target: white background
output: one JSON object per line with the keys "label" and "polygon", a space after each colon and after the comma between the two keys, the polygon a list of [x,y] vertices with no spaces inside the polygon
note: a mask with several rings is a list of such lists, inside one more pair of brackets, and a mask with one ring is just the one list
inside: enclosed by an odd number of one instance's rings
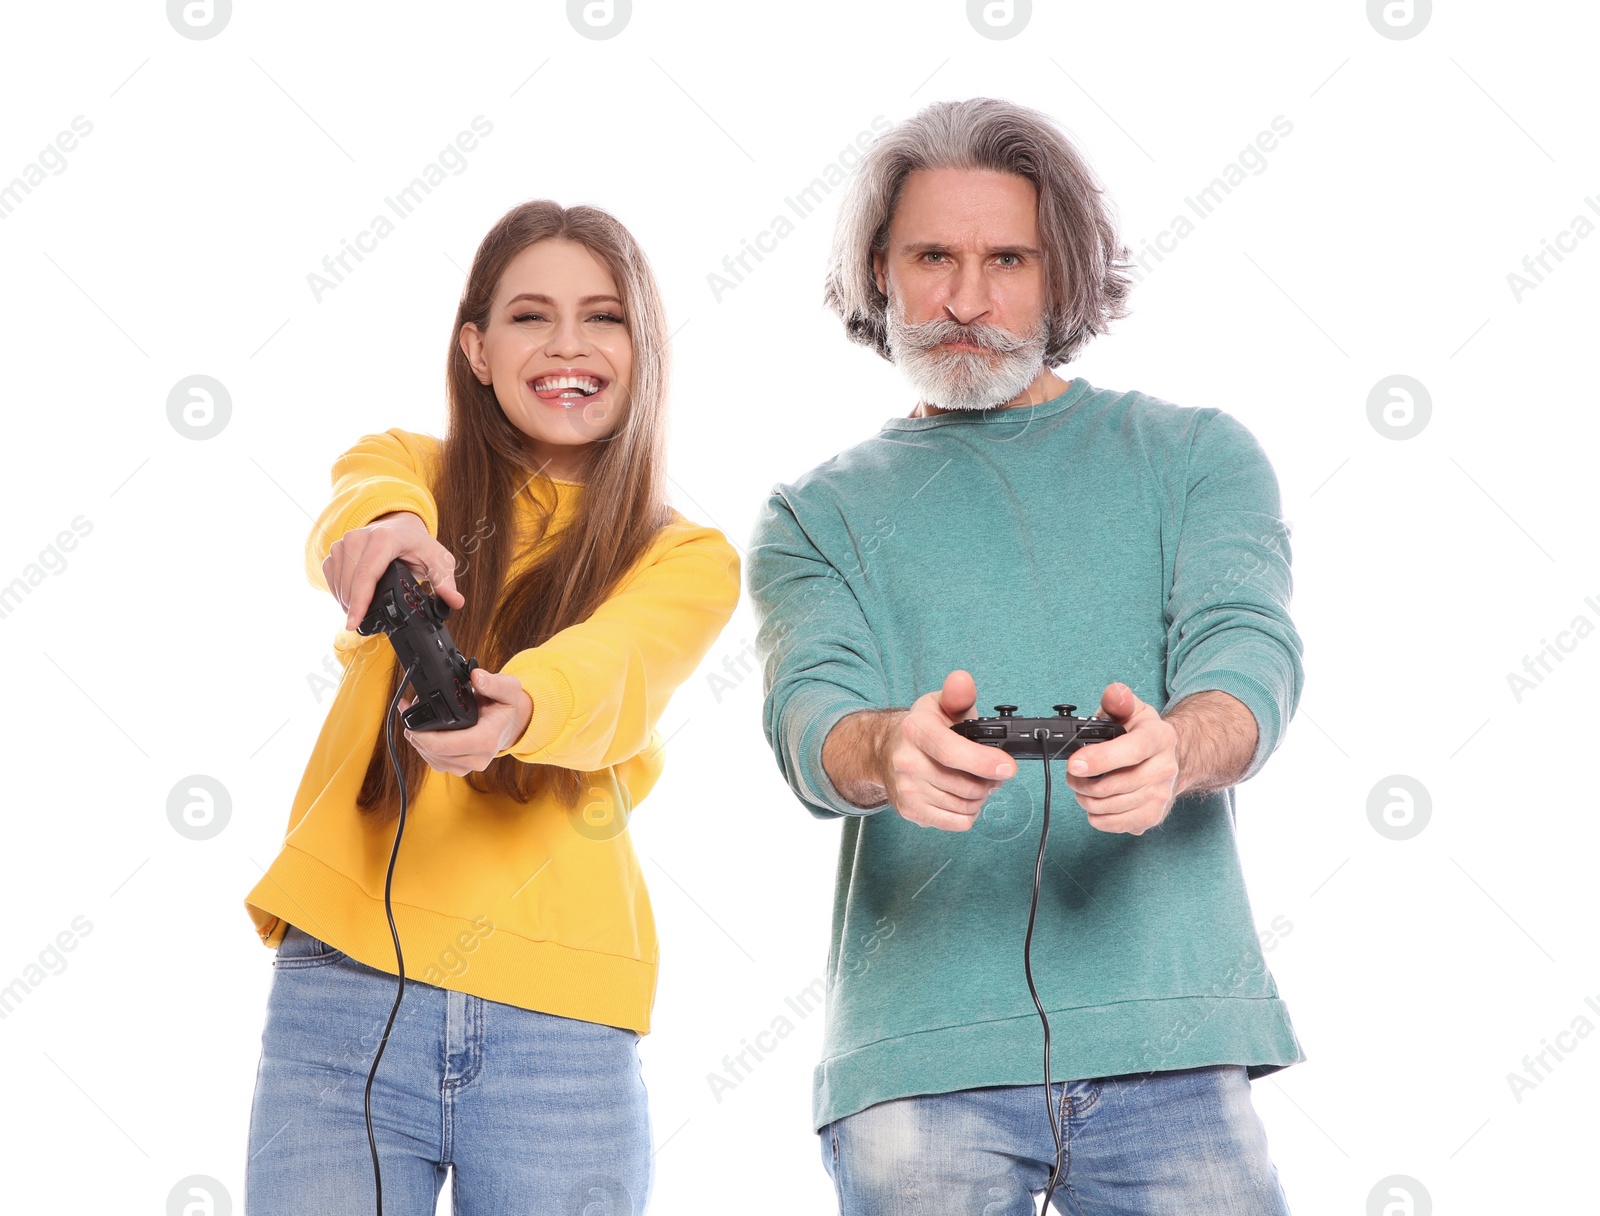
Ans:
{"label": "white background", "polygon": [[[1296,1216],[1367,1212],[1380,1179],[1412,1178],[1396,1212],[1591,1211],[1600,1035],[1586,1038],[1518,1101],[1506,1076],[1582,1017],[1600,1027],[1594,920],[1593,700],[1600,640],[1586,639],[1519,701],[1506,676],[1581,615],[1600,625],[1600,572],[1593,550],[1593,348],[1600,239],[1585,239],[1519,300],[1506,276],[1600,200],[1592,83],[1596,12],[1582,4],[1442,4],[1415,38],[1381,37],[1360,2],[1043,5],[1013,38],[980,37],[960,1],[723,6],[638,2],[618,37],[582,37],[560,4],[239,4],[215,38],[187,39],[149,2],[9,7],[0,41],[0,184],[12,179],[81,114],[94,129],[0,223],[6,422],[0,585],[21,576],[79,515],[93,530],[1,620],[11,781],[0,881],[0,986],[22,977],[77,916],[93,927],[0,1021],[12,1208],[163,1213],[178,1179],[207,1174],[241,1207],[246,1127],[272,956],[255,939],[241,900],[280,845],[291,797],[329,702],[311,690],[342,614],[306,584],[300,555],[335,457],[360,435],[392,426],[441,433],[448,326],[476,243],[503,210],[531,196],[603,205],[629,225],[653,260],[675,330],[671,466],[680,508],[743,545],[763,496],[912,404],[894,369],[846,339],[819,299],[836,194],[719,302],[706,278],[880,116],[899,121],[933,100],[998,94],[1056,115],[1101,175],[1136,251],[1280,114],[1294,132],[1134,290],[1131,316],[1062,373],[1237,415],[1272,456],[1293,530],[1296,620],[1307,645],[1303,707],[1266,772],[1240,790],[1240,840],[1257,926],[1289,920],[1267,955],[1309,1059],[1253,1087]],[[807,1120],[822,1017],[815,1015],[719,1103],[706,1076],[824,971],[838,823],[813,820],[783,787],[760,731],[758,676],[717,699],[707,677],[754,634],[747,604],[667,711],[668,771],[631,826],[658,915],[664,965],[645,1060],[657,1147],[652,1213],[829,1212],[834,1198]],[[316,300],[306,279],[480,113],[494,132],[334,290]],[[168,391],[195,373],[222,381],[233,412],[219,435],[196,442],[167,421]],[[1396,441],[1368,422],[1368,391],[1394,373],[1426,385],[1433,414],[1418,436]],[[168,824],[168,791],[200,772],[231,794],[226,830],[194,842]],[[1390,840],[1368,820],[1368,793],[1396,773],[1423,784],[1432,816],[1412,839]]]}

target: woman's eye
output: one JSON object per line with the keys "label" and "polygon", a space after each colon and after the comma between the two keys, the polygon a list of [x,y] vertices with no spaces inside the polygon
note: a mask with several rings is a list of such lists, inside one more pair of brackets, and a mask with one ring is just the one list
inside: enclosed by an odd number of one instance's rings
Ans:
{"label": "woman's eye", "polygon": [[1008,266],[1020,265],[1020,259],[1018,255],[1012,254],[1003,254],[999,256],[1002,264]]}
{"label": "woman's eye", "polygon": [[622,317],[609,313],[603,313],[601,314],[596,314],[591,320],[603,321],[622,324]]}
{"label": "woman's eye", "polygon": [[512,321],[518,323],[529,320],[540,320],[544,319],[542,314],[528,313],[513,316]]}

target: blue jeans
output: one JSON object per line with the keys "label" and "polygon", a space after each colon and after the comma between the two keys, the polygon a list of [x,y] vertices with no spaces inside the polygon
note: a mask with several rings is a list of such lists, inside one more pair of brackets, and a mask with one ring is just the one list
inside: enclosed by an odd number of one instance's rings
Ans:
{"label": "blue jeans", "polygon": [[[385,1216],[432,1216],[448,1169],[452,1173],[453,1211],[460,1216],[571,1212],[609,1216],[637,1216],[644,1211],[652,1179],[651,1132],[634,1031],[520,1008],[409,980],[372,1089],[372,1120],[381,1165]],[[367,1075],[395,996],[396,976],[367,967],[299,929],[290,926],[276,954],[250,1122],[245,1206],[246,1216],[367,1216],[375,1210],[374,1181],[363,1107]]]}
{"label": "blue jeans", "polygon": [[[1245,1065],[1223,1065],[1053,1084],[1052,1109],[1063,1130],[1063,1170],[1051,1206],[1071,1216],[1287,1216],[1288,1208],[1269,1157],[1264,1129],[1254,1110]],[[820,1133],[823,1161],[835,1183],[841,1216],[1031,1216],[1056,1158],[1042,1081],[1035,1085],[985,1088],[883,1101],[825,1126]]]}

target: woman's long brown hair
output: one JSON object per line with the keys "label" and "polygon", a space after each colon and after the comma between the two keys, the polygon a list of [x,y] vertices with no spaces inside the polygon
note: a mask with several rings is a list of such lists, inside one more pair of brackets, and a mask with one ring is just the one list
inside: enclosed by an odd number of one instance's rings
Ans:
{"label": "woman's long brown hair", "polygon": [[[622,224],[602,209],[534,200],[510,210],[486,235],[476,252],[450,336],[447,372],[449,423],[432,492],[439,514],[437,539],[455,556],[464,607],[451,615],[447,626],[460,651],[495,672],[516,652],[542,644],[562,629],[584,620],[602,603],[672,515],[665,490],[664,415],[667,378],[665,314],[656,282],[642,251]],[[551,489],[546,474],[532,467],[526,436],[507,419],[491,386],[480,383],[460,346],[459,335],[469,321],[487,332],[502,273],[515,256],[535,242],[554,239],[578,242],[609,268],[615,281],[632,347],[632,373],[613,432],[589,447],[575,511],[537,562],[506,585],[517,552],[544,541],[550,516],[536,519],[531,531],[518,526],[519,492],[534,477]],[[528,763],[507,755],[465,778],[475,791],[505,794],[523,803],[546,790],[572,806],[582,790],[582,774],[551,765]],[[398,813],[399,792],[384,730],[380,729],[357,802],[364,811],[387,817]],[[399,736],[396,745],[411,802],[431,769]],[[392,699],[402,673],[397,662],[384,703]],[[464,550],[475,541],[478,545],[463,564]]]}

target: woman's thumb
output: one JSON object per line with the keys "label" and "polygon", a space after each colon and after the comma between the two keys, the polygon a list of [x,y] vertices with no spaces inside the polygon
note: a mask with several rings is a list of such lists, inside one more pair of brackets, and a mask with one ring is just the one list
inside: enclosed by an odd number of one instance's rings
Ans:
{"label": "woman's thumb", "polygon": [[464,604],[464,598],[455,585],[453,569],[436,561],[428,566],[428,580],[435,594],[446,602],[453,609],[460,609]]}

